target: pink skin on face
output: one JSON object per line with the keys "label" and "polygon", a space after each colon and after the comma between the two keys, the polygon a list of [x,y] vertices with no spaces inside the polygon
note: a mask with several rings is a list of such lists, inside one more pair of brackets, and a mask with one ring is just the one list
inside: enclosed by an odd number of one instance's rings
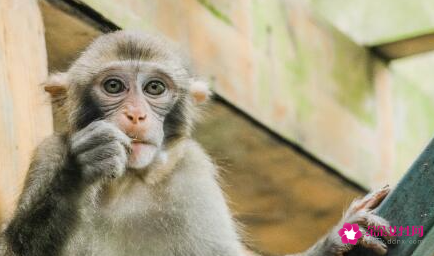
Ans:
{"label": "pink skin on face", "polygon": [[143,169],[153,160],[158,150],[158,144],[151,136],[148,131],[151,130],[150,123],[156,120],[149,120],[153,118],[147,116],[145,103],[138,99],[129,99],[121,111],[116,115],[115,120],[120,129],[132,139],[132,151],[129,157],[128,164],[128,168],[135,169]]}
{"label": "pink skin on face", "polygon": [[[127,165],[127,169],[142,170],[152,163],[156,156],[160,153],[164,138],[164,111],[166,106],[170,105],[172,98],[171,87],[169,82],[163,83],[163,79],[159,73],[149,71],[152,67],[145,68],[137,70],[137,66],[133,66],[132,70],[136,70],[138,73],[123,69],[115,64],[106,69],[107,75],[101,77],[97,82],[100,86],[95,87],[95,93],[99,97],[103,107],[110,113],[109,118],[113,123],[131,139],[131,149]],[[146,81],[160,81],[165,87],[161,94],[152,94],[145,90],[146,86],[150,83]]]}

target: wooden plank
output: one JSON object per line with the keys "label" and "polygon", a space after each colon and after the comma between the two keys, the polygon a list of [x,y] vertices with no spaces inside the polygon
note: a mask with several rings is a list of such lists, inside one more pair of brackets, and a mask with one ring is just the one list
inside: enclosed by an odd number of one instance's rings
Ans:
{"label": "wooden plank", "polygon": [[[395,189],[385,200],[379,207],[377,212],[381,216],[389,220],[392,226],[405,227],[409,226],[411,231],[412,226],[422,226],[425,233],[429,231],[433,226],[434,222],[434,190],[434,162],[434,141],[433,139],[416,161],[413,164],[407,173],[398,184]],[[400,242],[395,246],[391,247],[388,256],[410,256],[419,244],[413,242],[416,240],[422,240],[423,242],[424,237],[412,236],[396,236]],[[348,255],[370,256],[375,254],[370,252],[359,249]]]}
{"label": "wooden plank", "polygon": [[373,52],[385,59],[389,61],[400,58],[408,57],[414,55],[423,53],[434,50],[434,33],[430,33],[432,34],[428,34],[402,40],[383,44],[372,47]]}
{"label": "wooden plank", "polygon": [[434,21],[432,18],[433,2],[429,0],[351,0],[315,0],[310,2],[317,12],[327,19],[329,22],[351,37],[356,42],[362,45],[377,45],[384,42],[390,42],[397,41],[425,34],[430,31],[434,31]]}
{"label": "wooden plank", "polygon": [[47,135],[52,133],[52,121],[50,101],[39,85],[47,78],[47,65],[43,25],[36,0],[0,0],[0,146],[0,208],[2,217],[8,217],[13,209],[16,197],[20,193],[23,180],[28,166],[32,151],[39,142]]}
{"label": "wooden plank", "polygon": [[[88,24],[87,19],[82,16],[77,17],[67,12],[65,6],[61,5],[62,1],[58,1],[55,5],[45,1],[39,1],[38,3],[42,14],[45,30],[45,36],[48,59],[48,64],[50,72],[63,71],[67,70],[72,61],[76,59],[83,50],[90,44],[92,40],[103,33],[95,27]],[[74,41],[70,39],[74,37]],[[73,9],[69,8],[70,12]]]}

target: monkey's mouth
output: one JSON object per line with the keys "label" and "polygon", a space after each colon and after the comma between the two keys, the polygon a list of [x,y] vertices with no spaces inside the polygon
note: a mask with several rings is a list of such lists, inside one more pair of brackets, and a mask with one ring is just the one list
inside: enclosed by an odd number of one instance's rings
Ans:
{"label": "monkey's mouth", "polygon": [[128,137],[131,138],[131,143],[133,144],[138,143],[143,144],[147,144],[147,141],[143,140],[145,139],[140,138],[140,136],[133,134],[127,134]]}
{"label": "monkey's mouth", "polygon": [[142,145],[155,146],[155,144],[151,141],[142,139],[135,137],[134,138],[130,138],[132,139],[131,142],[132,145]]}
{"label": "monkey's mouth", "polygon": [[140,146],[138,145],[147,146],[157,146],[157,145],[152,139],[148,139],[141,136],[139,136],[135,134],[127,134],[127,136],[131,138],[131,145],[134,146]]}
{"label": "monkey's mouth", "polygon": [[146,142],[140,139],[136,138],[132,138],[131,144],[132,143],[140,143],[145,144]]}

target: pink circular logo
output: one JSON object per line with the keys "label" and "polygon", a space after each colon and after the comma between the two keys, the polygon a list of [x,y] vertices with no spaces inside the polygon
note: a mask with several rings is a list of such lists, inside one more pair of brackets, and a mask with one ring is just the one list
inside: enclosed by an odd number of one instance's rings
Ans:
{"label": "pink circular logo", "polygon": [[359,227],[358,224],[354,224],[346,223],[342,226],[344,227],[338,231],[338,233],[341,238],[341,240],[343,244],[347,244],[349,243],[353,245],[356,245],[357,242],[360,237],[362,237],[362,233],[359,231]]}

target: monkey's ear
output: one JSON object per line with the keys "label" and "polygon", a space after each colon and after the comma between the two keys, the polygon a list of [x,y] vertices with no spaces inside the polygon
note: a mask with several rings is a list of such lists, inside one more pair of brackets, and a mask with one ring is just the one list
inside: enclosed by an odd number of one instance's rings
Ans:
{"label": "monkey's ear", "polygon": [[203,81],[199,80],[192,80],[190,86],[190,92],[194,100],[195,104],[201,104],[207,101],[211,95],[212,94],[207,83]]}
{"label": "monkey's ear", "polygon": [[63,96],[66,94],[68,88],[69,82],[68,83],[67,73],[55,73],[51,75],[50,75],[46,81],[42,85],[44,86],[44,90],[49,93],[52,97],[56,97]]}

